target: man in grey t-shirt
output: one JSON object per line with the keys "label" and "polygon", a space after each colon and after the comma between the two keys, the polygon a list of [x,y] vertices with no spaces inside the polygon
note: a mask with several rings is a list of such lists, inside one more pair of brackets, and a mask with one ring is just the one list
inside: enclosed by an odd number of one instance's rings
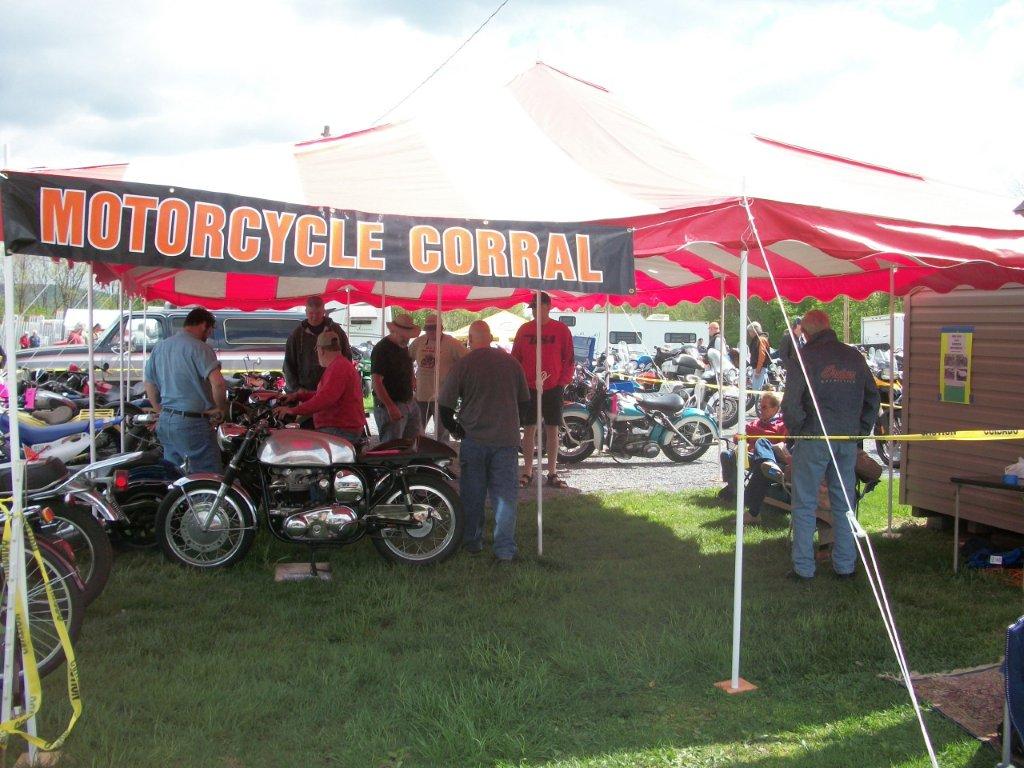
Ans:
{"label": "man in grey t-shirt", "polygon": [[[470,352],[456,363],[442,385],[438,400],[443,423],[453,436],[460,439],[460,493],[466,517],[463,544],[472,555],[482,551],[485,501],[489,492],[495,516],[493,553],[500,564],[511,563],[516,555],[515,531],[518,495],[518,454],[521,420],[529,406],[530,394],[523,369],[507,352],[490,347],[493,340],[488,324],[482,320],[472,323],[469,332]],[[458,404],[460,417],[456,420],[454,412]]]}
{"label": "man in grey t-shirt", "polygon": [[204,308],[195,308],[189,312],[179,333],[158,343],[153,349],[145,366],[144,385],[151,404],[160,415],[157,430],[166,460],[180,466],[187,460],[189,472],[220,472],[222,464],[213,429],[226,415],[226,385],[217,356],[206,341],[212,334],[215,322],[214,315]]}

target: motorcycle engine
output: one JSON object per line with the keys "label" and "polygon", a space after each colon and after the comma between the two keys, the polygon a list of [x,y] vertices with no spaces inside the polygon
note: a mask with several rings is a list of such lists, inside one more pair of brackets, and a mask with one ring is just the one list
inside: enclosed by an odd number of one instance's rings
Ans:
{"label": "motorcycle engine", "polygon": [[357,531],[359,519],[357,513],[349,507],[341,505],[333,505],[325,507],[307,510],[290,516],[284,521],[283,531],[291,539],[297,541],[318,541],[342,539]]}
{"label": "motorcycle engine", "polygon": [[269,468],[270,515],[283,519],[281,531],[292,540],[307,542],[344,539],[359,531],[359,515],[355,508],[363,498],[365,491],[363,480],[357,473],[348,470],[332,471],[328,469],[294,468]]}

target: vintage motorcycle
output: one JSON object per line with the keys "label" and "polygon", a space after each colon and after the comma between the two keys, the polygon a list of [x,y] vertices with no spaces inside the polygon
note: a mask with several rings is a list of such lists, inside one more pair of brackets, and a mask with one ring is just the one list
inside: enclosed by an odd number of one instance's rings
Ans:
{"label": "vintage motorcycle", "polygon": [[285,542],[309,546],[312,561],[315,549],[350,545],[369,535],[379,554],[393,561],[421,565],[437,563],[453,555],[461,542],[464,517],[448,466],[456,455],[448,446],[422,436],[413,441],[391,441],[358,455],[349,440],[305,429],[272,429],[265,418],[248,426],[226,423],[217,428],[220,445],[232,457],[223,475],[195,473],[173,483],[158,512],[155,533],[168,560],[193,568],[211,569],[229,566],[243,558],[252,545],[261,514],[273,536]]}
{"label": "vintage motorcycle", "polygon": [[653,394],[610,392],[602,377],[592,374],[591,390],[585,403],[570,403],[563,407],[563,424],[560,431],[559,462],[576,463],[590,457],[599,447],[617,459],[633,457],[655,458],[661,451],[674,462],[692,462],[704,454],[719,437],[718,425],[705,411],[685,406],[684,400],[678,394]]}
{"label": "vintage motorcycle", "polygon": [[[889,433],[889,409],[893,408],[893,435],[903,434],[902,415],[902,402],[903,388],[900,371],[898,369],[893,377],[887,365],[870,365],[880,397],[880,407],[873,433],[876,437],[875,444],[875,451],[884,464],[888,465],[890,442],[884,439]],[[893,468],[899,469],[901,464],[902,442],[891,442]]]}

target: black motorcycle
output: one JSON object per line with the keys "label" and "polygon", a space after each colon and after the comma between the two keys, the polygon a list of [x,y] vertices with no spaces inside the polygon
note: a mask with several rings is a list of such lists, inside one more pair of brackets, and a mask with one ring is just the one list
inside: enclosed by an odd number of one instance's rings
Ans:
{"label": "black motorcycle", "polygon": [[282,541],[309,546],[312,561],[315,549],[350,545],[369,535],[380,555],[397,562],[424,565],[450,558],[461,542],[464,517],[448,466],[456,455],[448,446],[422,436],[413,441],[392,441],[358,454],[352,444],[343,438],[308,430],[271,428],[265,419],[248,426],[226,423],[217,428],[221,449],[232,456],[224,474],[192,474],[174,483],[158,512],[156,533],[167,559],[192,568],[211,569],[229,566],[242,559],[252,546],[261,515],[272,534]]}

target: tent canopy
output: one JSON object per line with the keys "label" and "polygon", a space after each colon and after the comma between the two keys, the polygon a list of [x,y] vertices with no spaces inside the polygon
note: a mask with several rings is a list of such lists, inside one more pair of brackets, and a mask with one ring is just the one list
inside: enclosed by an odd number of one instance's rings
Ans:
{"label": "tent canopy", "polygon": [[[610,302],[629,305],[694,301],[726,292],[737,295],[740,253],[750,251],[750,294],[770,299],[775,293],[748,220],[748,204],[782,296],[795,300],[810,296],[827,299],[843,294],[856,298],[889,288],[890,268],[896,267],[895,288],[900,295],[920,285],[944,292],[962,284],[989,289],[1024,280],[1024,227],[1012,213],[1014,200],[939,183],[927,178],[749,135],[692,154],[626,110],[609,91],[539,63],[493,94],[473,94],[474,109],[457,108],[466,101],[456,96],[411,119],[346,135],[299,143],[143,159],[124,164],[76,169],[50,169],[52,173],[179,186],[350,210],[448,218],[599,222],[633,227],[636,293],[620,296],[552,291],[557,306],[580,309]],[[389,302],[411,307],[436,306],[438,286],[416,282],[231,275],[222,280],[171,265],[165,270],[111,265],[106,277],[123,277],[130,290],[177,303],[201,302],[209,307],[291,307],[311,293],[379,304],[385,293]],[[444,286],[442,307],[510,306],[529,299],[522,289]]]}

